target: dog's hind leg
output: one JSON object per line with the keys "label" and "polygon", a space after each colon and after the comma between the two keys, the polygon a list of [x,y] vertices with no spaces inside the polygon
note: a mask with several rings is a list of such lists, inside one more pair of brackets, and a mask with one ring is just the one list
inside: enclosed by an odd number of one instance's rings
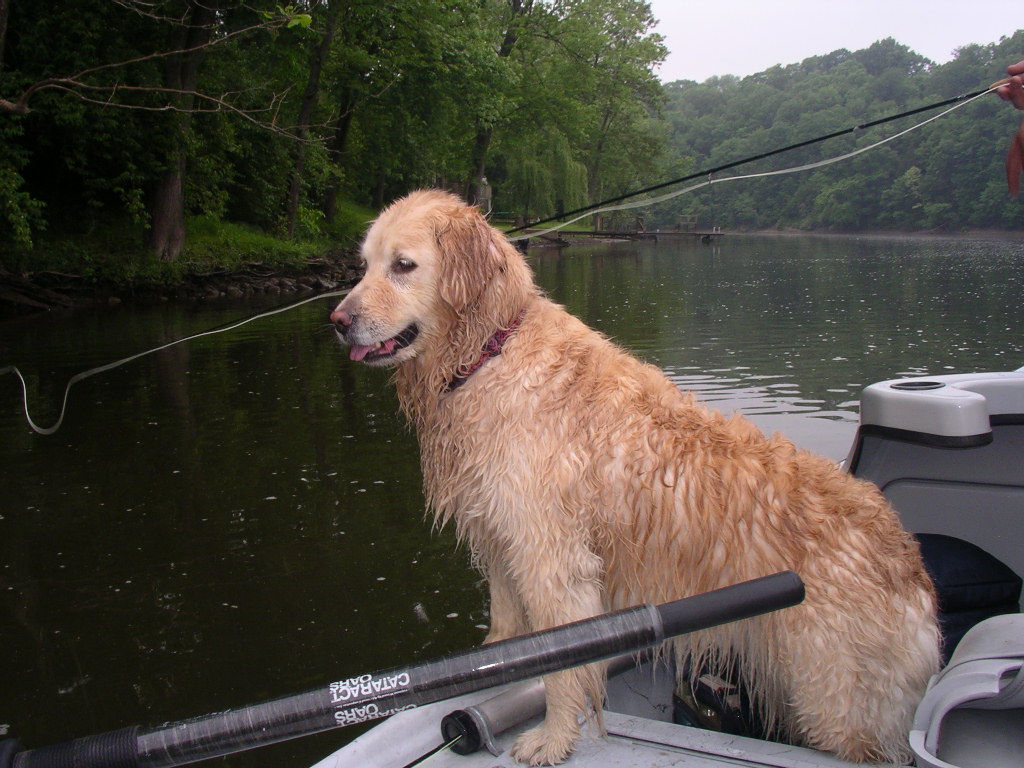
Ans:
{"label": "dog's hind leg", "polygon": [[[921,607],[908,603],[904,612],[890,615],[865,616],[853,632],[845,629],[839,607],[819,605],[802,632],[796,627],[789,645],[790,695],[795,735],[807,745],[832,752],[852,762],[888,762],[903,764],[911,757],[907,737],[913,714],[929,678],[938,668],[938,641],[926,595],[920,595]],[[796,607],[788,618],[798,615]]]}

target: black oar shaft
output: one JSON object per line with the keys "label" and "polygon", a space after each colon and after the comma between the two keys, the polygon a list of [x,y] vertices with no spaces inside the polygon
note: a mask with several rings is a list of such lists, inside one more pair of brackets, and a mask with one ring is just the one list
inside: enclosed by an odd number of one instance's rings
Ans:
{"label": "black oar shaft", "polygon": [[666,637],[676,636],[792,606],[802,602],[804,595],[804,584],[794,571],[784,571],[772,575],[711,591],[657,606],[663,625],[663,630]]}
{"label": "black oar shaft", "polygon": [[653,646],[663,640],[659,615],[652,606],[642,606],[590,620],[481,647],[422,664],[337,681],[321,689],[233,711],[174,724],[138,734],[140,766],[155,768],[182,765],[299,736],[386,717],[404,709],[616,655],[628,649]]}
{"label": "black oar shaft", "polygon": [[402,710],[655,646],[670,637],[798,604],[803,598],[803,584],[795,573],[785,572],[655,607],[645,605],[492,644],[425,663],[342,680],[308,692],[236,710],[168,724],[152,729],[130,728],[15,754],[13,768],[165,768],[183,765],[322,731],[384,717]]}

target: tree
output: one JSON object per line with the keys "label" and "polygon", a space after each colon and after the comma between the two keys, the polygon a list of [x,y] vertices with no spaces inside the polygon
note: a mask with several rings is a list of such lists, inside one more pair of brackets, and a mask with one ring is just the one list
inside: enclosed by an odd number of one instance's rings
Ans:
{"label": "tree", "polygon": [[[496,53],[499,60],[506,62],[510,59],[524,33],[524,29],[534,9],[534,0],[504,0],[497,4],[501,41]],[[468,186],[470,192],[482,184],[485,178],[488,155],[501,112],[492,101],[489,109],[476,115],[476,129],[470,161],[471,175]],[[466,195],[470,202],[475,202],[473,194]]]}
{"label": "tree", "polygon": [[899,176],[890,187],[883,192],[880,202],[882,210],[882,219],[897,229],[914,229],[919,226],[921,218],[921,210],[924,204],[921,188],[922,171],[916,166],[912,166]]}
{"label": "tree", "polygon": [[[522,19],[516,45],[507,58],[509,68],[516,74],[502,100],[508,107],[491,122],[487,141],[475,143],[474,166],[477,180],[486,169],[488,178],[497,183],[501,209],[545,215],[579,205],[579,170],[586,171],[586,197],[593,202],[604,188],[622,190],[655,173],[662,132],[651,120],[661,101],[662,88],[651,70],[665,56],[660,37],[652,32],[653,20],[648,3],[631,0],[563,0],[533,7],[528,24]],[[479,166],[481,144],[488,146],[491,161]]]}
{"label": "tree", "polygon": [[164,170],[157,180],[151,207],[150,250],[157,257],[168,260],[176,259],[183,249],[185,240],[185,218],[184,183],[188,153],[187,148],[201,66],[218,20],[218,0],[185,0],[184,12],[177,28],[172,28],[169,48],[176,52],[164,57],[163,86],[170,96],[169,105],[172,110]]}
{"label": "tree", "polygon": [[[244,35],[283,27],[308,26],[312,17],[293,9],[277,7],[277,14],[262,12],[261,19],[239,29],[229,30],[223,28],[223,16],[217,0],[205,4],[192,0],[111,0],[105,9],[102,3],[91,16],[86,9],[81,13],[87,22],[109,17],[113,5],[136,11],[139,16],[172,27],[169,36],[173,45],[168,49],[142,53],[116,61],[91,64],[70,74],[54,75],[31,81],[10,98],[0,97],[0,113],[23,115],[30,111],[30,101],[42,91],[54,89],[71,94],[84,101],[107,107],[160,111],[184,111],[179,105],[172,103],[150,103],[134,99],[140,95],[161,94],[171,99],[186,96],[203,103],[202,107],[188,107],[185,111],[230,111],[258,124],[283,132],[289,131],[276,124],[276,105],[281,95],[274,93],[268,104],[256,108],[233,101],[240,94],[229,92],[218,94],[182,89],[173,75],[170,83],[134,82],[122,78],[122,72],[156,60],[200,60],[209,48],[225,45]],[[3,54],[10,0],[0,0],[0,55]],[[127,30],[135,27],[129,23],[117,43],[125,43],[135,37]],[[249,9],[247,5],[234,5],[230,10]],[[164,16],[154,11],[158,8],[167,12]],[[272,115],[268,120],[261,112]],[[110,27],[102,29],[109,34]]]}
{"label": "tree", "polygon": [[295,146],[295,160],[289,185],[286,215],[286,228],[288,236],[292,237],[295,233],[306,158],[306,142],[314,109],[318,103],[321,87],[321,77],[332,47],[338,24],[339,3],[332,3],[324,15],[325,23],[318,43],[311,52],[307,81],[298,112],[296,132],[300,140]]}
{"label": "tree", "polygon": [[598,36],[590,47],[588,59],[592,81],[589,97],[594,109],[594,120],[589,132],[586,164],[588,169],[588,191],[592,201],[605,197],[604,188],[620,193],[638,185],[655,170],[654,161],[660,153],[657,134],[650,129],[648,119],[661,105],[663,92],[652,70],[666,55],[661,36],[652,32],[655,22],[648,2],[593,2],[575,2],[576,12],[570,15],[579,30],[597,30]]}
{"label": "tree", "polygon": [[[172,260],[182,251],[186,227],[227,220],[297,237],[342,234],[344,217],[335,214],[346,200],[375,207],[415,187],[437,184],[471,194],[485,176],[493,188],[494,209],[515,216],[545,216],[654,183],[867,122],[987,85],[1024,49],[1024,30],[995,44],[965,46],[951,63],[937,66],[890,38],[860,51],[838,50],[742,78],[727,76],[659,85],[652,69],[665,53],[646,1],[624,0],[299,0],[279,8],[275,0],[48,0],[45,14],[27,2],[0,1],[0,240],[16,258],[64,237],[130,232],[132,254],[147,238],[153,255]],[[673,225],[684,212],[708,215],[724,227],[1021,227],[1020,204],[999,196],[1002,157],[1017,116],[990,98],[845,164],[788,176],[724,185],[662,205],[646,214],[650,226]],[[858,148],[909,124],[910,120],[799,149],[743,168],[743,173],[810,163]]]}
{"label": "tree", "polygon": [[0,71],[2,71],[4,58],[4,46],[6,37],[7,23],[9,15],[9,9],[11,0],[0,0]]}
{"label": "tree", "polygon": [[[91,116],[120,112],[122,141],[146,147],[136,158],[120,158],[129,176],[143,175],[149,190],[149,241],[153,253],[163,258],[176,258],[184,242],[184,182],[187,147],[195,114],[229,113],[281,134],[290,135],[290,130],[279,122],[282,93],[204,90],[200,84],[201,66],[206,56],[238,44],[254,34],[308,24],[309,16],[293,7],[261,12],[235,2],[225,6],[218,0],[115,0],[87,0],[85,4],[57,0],[43,15],[15,6],[11,18],[19,29],[18,46],[3,46],[5,27],[0,26],[0,47],[5,56],[0,85],[0,117],[38,119],[37,111],[49,116],[56,125],[83,122],[84,111],[61,101],[70,97],[92,109]],[[110,182],[131,198],[124,201],[137,213],[140,198],[124,187],[123,180]],[[7,14],[9,0],[1,0],[0,13]],[[141,132],[146,137],[136,139],[127,129]],[[95,179],[83,178],[84,184],[95,184]]]}
{"label": "tree", "polygon": [[[431,0],[403,0],[385,5],[365,0],[352,0],[345,4],[337,41],[325,72],[324,101],[333,114],[326,138],[331,169],[323,207],[330,222],[335,201],[342,191],[375,205],[413,185],[465,177],[467,135],[474,127],[467,115],[474,115],[493,54],[485,44],[486,30],[481,29],[480,3],[462,0],[440,3]],[[457,164],[453,160],[456,146],[460,147]]]}

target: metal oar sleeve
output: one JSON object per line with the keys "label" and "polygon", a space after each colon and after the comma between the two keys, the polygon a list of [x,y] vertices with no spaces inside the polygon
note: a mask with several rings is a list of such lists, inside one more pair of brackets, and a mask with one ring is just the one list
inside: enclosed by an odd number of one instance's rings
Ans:
{"label": "metal oar sleeve", "polygon": [[14,768],[160,768],[183,765],[338,727],[389,716],[397,711],[658,645],[668,637],[798,603],[804,593],[795,574],[778,574],[657,607],[646,605],[515,638],[416,665],[341,680],[312,691],[240,709],[172,723],[149,729],[131,728],[20,753],[14,756]]}
{"label": "metal oar sleeve", "polygon": [[[657,607],[665,637],[670,637],[790,606],[803,601],[804,585],[795,573],[787,571],[767,577]],[[452,750],[459,754],[470,754],[483,747],[497,755],[494,739],[497,735],[542,712],[544,708],[544,686],[539,680],[535,685],[523,684],[487,700],[450,713],[441,722],[442,741],[448,742],[458,734],[463,738]],[[621,670],[635,663],[632,654],[612,660],[609,670],[618,665]]]}

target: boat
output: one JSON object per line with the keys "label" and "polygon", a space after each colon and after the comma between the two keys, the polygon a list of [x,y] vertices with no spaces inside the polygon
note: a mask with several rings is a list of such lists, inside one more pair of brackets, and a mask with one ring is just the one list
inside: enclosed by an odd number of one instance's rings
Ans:
{"label": "boat", "polygon": [[[906,528],[917,536],[939,594],[947,664],[932,680],[918,708],[908,740],[920,768],[997,768],[1020,765],[1024,754],[1024,616],[1021,612],[1021,576],[1024,572],[1024,370],[893,379],[872,384],[862,392],[860,424],[844,465],[847,471],[877,484],[898,511]],[[691,766],[698,767],[848,768],[853,764],[814,749],[777,743],[738,732],[728,724],[730,685],[724,681],[709,681],[710,700],[698,690],[686,703],[675,697],[675,676],[669,660],[627,657],[612,663],[603,715],[606,737],[585,731],[574,753],[564,764],[567,768]],[[443,700],[395,714],[317,763],[312,768],[402,768],[414,764],[438,768],[511,768],[518,765],[508,752],[518,735],[543,717],[543,680],[536,679]]]}
{"label": "boat", "polygon": [[[601,714],[605,736],[590,726],[565,764],[568,768],[662,768],[850,768],[853,764],[825,752],[764,739],[735,681],[698,673],[688,690],[677,691],[672,655],[655,652],[666,638],[794,605],[804,598],[800,575],[787,571],[660,605],[644,605],[476,648],[417,665],[337,681],[294,696],[149,728],[135,726],[27,751],[15,738],[0,739],[0,768],[42,768],[53,765],[99,768],[120,765],[160,768],[189,764],[313,733],[375,720],[380,723],[315,764],[313,768],[512,768],[517,764],[508,752],[519,734],[542,719],[544,706],[543,674],[596,660],[610,660],[607,694]],[[1024,614],[1020,613],[1024,550],[1024,370],[897,379],[872,384],[862,392],[859,428],[844,464],[847,471],[877,484],[918,539],[938,593],[946,663],[925,691],[906,738],[919,768],[1007,768],[1020,765],[1024,749]]]}

